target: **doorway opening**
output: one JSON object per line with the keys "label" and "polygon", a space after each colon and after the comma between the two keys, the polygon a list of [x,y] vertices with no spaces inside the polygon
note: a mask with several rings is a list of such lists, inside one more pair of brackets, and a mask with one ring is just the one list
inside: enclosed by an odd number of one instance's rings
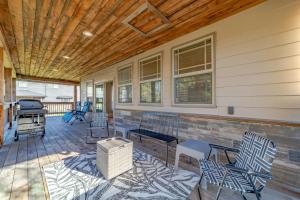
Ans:
{"label": "doorway opening", "polygon": [[114,100],[113,93],[114,95],[113,88],[113,81],[109,81],[107,82],[99,83],[95,84],[95,104],[94,104],[96,113],[97,112],[105,112],[107,113],[109,118],[112,118],[113,116],[113,104]]}

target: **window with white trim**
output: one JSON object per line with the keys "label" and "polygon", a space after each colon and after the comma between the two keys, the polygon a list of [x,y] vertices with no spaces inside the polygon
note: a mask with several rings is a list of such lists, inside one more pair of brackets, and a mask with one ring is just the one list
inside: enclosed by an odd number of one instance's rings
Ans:
{"label": "window with white trim", "polygon": [[172,49],[173,65],[173,78],[174,100],[174,104],[188,104],[209,105],[213,105],[214,85],[214,45],[214,34],[207,36],[176,48]]}
{"label": "window with white trim", "polygon": [[140,103],[147,103],[145,104],[151,103],[160,104],[161,102],[161,58],[161,54],[157,54],[150,57],[148,57],[139,61],[140,81]]}
{"label": "window with white trim", "polygon": [[132,65],[130,65],[130,66],[122,68],[118,70],[118,102],[121,103],[132,103]]}

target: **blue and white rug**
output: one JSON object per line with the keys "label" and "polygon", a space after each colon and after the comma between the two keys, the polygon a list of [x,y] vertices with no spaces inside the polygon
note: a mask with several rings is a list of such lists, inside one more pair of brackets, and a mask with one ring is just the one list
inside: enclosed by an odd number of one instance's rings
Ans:
{"label": "blue and white rug", "polygon": [[96,168],[96,153],[92,152],[75,157],[68,158],[64,160],[44,166],[43,168],[51,200],[63,200],[100,199],[108,199],[112,200],[129,199],[152,200],[172,200],[187,199],[199,181],[199,176],[192,172],[184,170],[176,170],[172,167],[166,167],[164,162],[154,157],[139,150],[135,149],[133,154],[134,164],[133,169],[115,178],[108,181],[102,175]]}

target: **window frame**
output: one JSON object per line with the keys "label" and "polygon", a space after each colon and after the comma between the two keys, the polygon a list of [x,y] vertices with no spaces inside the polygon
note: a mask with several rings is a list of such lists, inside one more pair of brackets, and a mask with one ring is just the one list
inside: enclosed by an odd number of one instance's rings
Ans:
{"label": "window frame", "polygon": [[[133,105],[134,96],[133,95],[133,68],[134,64],[133,63],[129,63],[129,64],[124,65],[118,68],[117,69],[117,81],[116,79],[117,87],[117,91],[116,89],[117,95],[116,94],[117,99],[116,100],[117,104],[124,105]],[[131,95],[132,99],[131,102],[119,102],[119,87],[122,86],[128,86],[126,85],[131,85]],[[130,83],[122,84],[120,86],[119,81],[119,71],[123,69],[125,69],[126,68],[130,68],[131,77],[129,78],[131,78],[131,82]]]}
{"label": "window frame", "polygon": [[[163,54],[162,52],[158,52],[158,53],[153,54],[145,57],[138,60],[138,71],[139,89],[139,105],[144,106],[162,106],[163,104]],[[161,82],[161,86],[160,84],[161,90],[160,99],[160,103],[149,103],[141,102],[141,84],[144,83],[155,81],[157,81],[160,80]],[[141,81],[141,69],[140,62],[153,58],[159,56],[160,56],[160,78],[155,78],[147,80],[145,80]]]}
{"label": "window frame", "polygon": [[[175,46],[171,48],[171,79],[172,106],[177,107],[190,107],[211,108],[216,108],[216,82],[215,84],[216,70],[215,66],[216,58],[216,33],[214,32],[209,34],[208,34],[190,41],[188,41],[179,45]],[[177,103],[175,102],[176,94],[176,90],[175,79],[178,78],[192,76],[209,73],[210,71],[212,74],[212,102],[211,104],[191,103]],[[211,49],[212,47],[211,56],[212,57],[211,64],[211,69],[207,70],[207,69],[199,71],[194,72],[190,72],[183,74],[179,75],[175,75],[175,51],[192,45],[200,42],[210,38],[211,40]],[[205,55],[205,60],[206,58],[206,53]]]}
{"label": "window frame", "polygon": [[96,82],[94,82],[94,92],[93,90],[94,94],[94,97],[93,102],[95,102],[95,112],[97,112],[96,109],[97,111],[96,104],[97,104],[96,99],[97,98],[96,95],[96,86],[101,85],[103,85],[103,102],[102,106],[103,104],[102,112],[105,112],[105,105],[104,105],[106,101],[105,98],[106,94],[105,93],[106,89],[105,86],[105,82],[101,81],[100,82],[98,81]]}

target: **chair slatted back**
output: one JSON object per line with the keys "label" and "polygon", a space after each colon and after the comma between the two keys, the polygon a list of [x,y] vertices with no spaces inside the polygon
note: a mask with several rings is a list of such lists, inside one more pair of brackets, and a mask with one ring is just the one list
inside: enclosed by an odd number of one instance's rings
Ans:
{"label": "chair slatted back", "polygon": [[[258,172],[265,172],[269,173],[271,169],[273,160],[274,160],[277,151],[275,146],[273,142],[270,140],[266,138],[259,136],[252,132],[246,132],[244,136],[240,147],[240,151],[238,155],[237,156],[235,166],[241,168]],[[256,177],[252,180],[254,184],[260,183],[263,186],[267,185],[266,184],[266,180],[262,178],[258,177]]]}
{"label": "chair slatted back", "polygon": [[90,102],[86,101],[88,102],[85,102],[83,108],[82,107],[82,112],[85,113],[89,111],[90,106]]}
{"label": "chair slatted back", "polygon": [[77,111],[81,111],[81,102],[79,101],[76,102],[76,106],[75,110]]}
{"label": "chair slatted back", "polygon": [[149,112],[144,112],[140,123],[140,129],[144,129],[153,131],[159,133],[167,135],[174,136],[178,139],[178,115],[176,114],[165,113]]}
{"label": "chair slatted back", "polygon": [[92,112],[91,115],[91,127],[103,127],[103,128],[107,127],[108,114],[107,113],[99,112]]}

